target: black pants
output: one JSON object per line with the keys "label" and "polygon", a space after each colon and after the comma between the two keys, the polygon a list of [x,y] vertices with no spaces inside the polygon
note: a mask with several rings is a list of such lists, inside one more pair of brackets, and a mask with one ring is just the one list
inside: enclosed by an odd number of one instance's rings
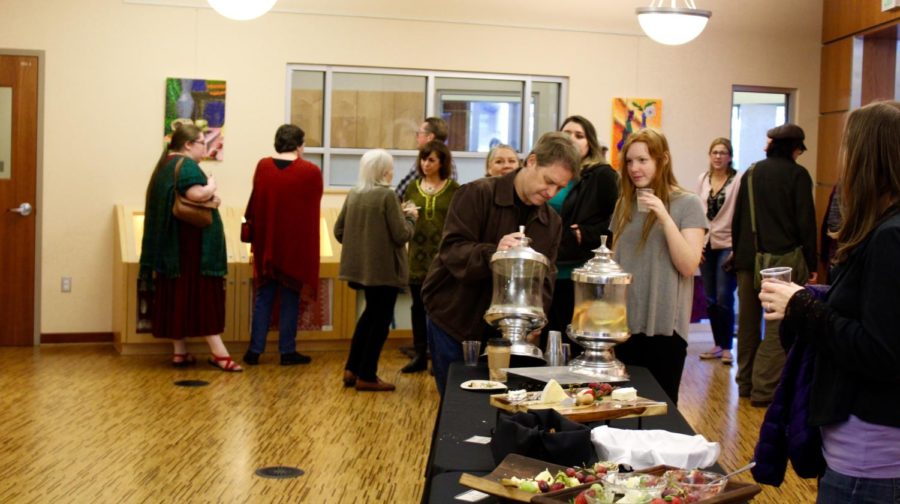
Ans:
{"label": "black pants", "polygon": [[650,337],[644,334],[632,334],[629,340],[614,347],[615,356],[625,364],[646,367],[673,402],[677,405],[681,378],[686,356],[687,342],[675,332],[672,336],[659,335]]}
{"label": "black pants", "polygon": [[388,336],[399,289],[395,287],[377,286],[362,286],[366,302],[365,308],[357,322],[352,339],[350,351],[345,368],[358,376],[361,380],[373,382],[377,380],[377,366],[383,346]]}
{"label": "black pants", "polygon": [[410,283],[409,289],[412,300],[411,309],[411,320],[413,336],[413,342],[416,354],[424,358],[427,351],[427,340],[426,313],[421,293],[422,284],[416,284]]}

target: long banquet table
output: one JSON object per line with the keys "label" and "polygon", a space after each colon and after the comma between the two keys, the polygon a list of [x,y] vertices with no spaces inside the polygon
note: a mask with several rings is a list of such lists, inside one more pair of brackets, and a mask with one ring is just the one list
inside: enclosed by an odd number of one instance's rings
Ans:
{"label": "long banquet table", "polygon": [[[460,386],[465,381],[475,379],[487,379],[488,372],[485,363],[470,367],[458,362],[451,365],[446,389],[441,405],[433,437],[429,462],[426,474],[427,482],[422,502],[436,503],[461,503],[454,497],[469,489],[458,483],[459,477],[465,471],[479,476],[491,472],[495,466],[489,445],[465,442],[473,436],[490,437],[496,421],[497,409],[489,405],[489,393],[463,390]],[[635,387],[641,397],[666,402],[668,407],[667,415],[645,417],[641,419],[643,429],[660,429],[694,436],[694,431],[645,367],[628,367],[630,382],[619,385]],[[610,420],[609,425],[616,428],[638,428],[638,419]],[[492,498],[477,501],[482,504],[497,502]],[[715,465],[709,470],[721,472],[721,468]],[[603,425],[599,423],[590,426]]]}

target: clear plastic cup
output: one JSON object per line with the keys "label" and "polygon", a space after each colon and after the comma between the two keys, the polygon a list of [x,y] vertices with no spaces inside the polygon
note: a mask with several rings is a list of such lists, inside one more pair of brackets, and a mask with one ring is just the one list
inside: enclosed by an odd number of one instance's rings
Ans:
{"label": "clear plastic cup", "polygon": [[649,211],[649,208],[644,205],[641,200],[641,194],[654,194],[653,189],[649,188],[636,188],[637,204],[637,211],[640,212],[645,213]]}
{"label": "clear plastic cup", "polygon": [[480,341],[473,341],[463,341],[462,344],[463,349],[464,361],[466,366],[477,366],[480,347]]}
{"label": "clear plastic cup", "polygon": [[760,270],[760,274],[763,281],[769,280],[773,280],[785,283],[791,283],[792,267],[774,267]]}

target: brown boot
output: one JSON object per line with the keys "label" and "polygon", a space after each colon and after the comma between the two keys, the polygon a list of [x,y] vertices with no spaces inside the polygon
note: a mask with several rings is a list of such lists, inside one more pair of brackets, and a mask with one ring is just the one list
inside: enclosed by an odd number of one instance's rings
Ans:
{"label": "brown boot", "polygon": [[379,378],[374,382],[367,381],[357,378],[355,387],[357,391],[371,391],[375,392],[382,391],[395,391],[395,385],[383,381]]}

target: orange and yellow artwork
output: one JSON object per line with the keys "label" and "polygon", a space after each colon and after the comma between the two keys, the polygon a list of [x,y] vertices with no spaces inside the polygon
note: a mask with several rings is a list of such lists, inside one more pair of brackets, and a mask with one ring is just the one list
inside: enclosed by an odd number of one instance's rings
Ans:
{"label": "orange and yellow artwork", "polygon": [[611,165],[617,169],[621,166],[620,152],[628,135],[641,129],[649,127],[661,129],[662,100],[658,99],[640,98],[614,98],[612,109],[613,120],[610,159]]}

